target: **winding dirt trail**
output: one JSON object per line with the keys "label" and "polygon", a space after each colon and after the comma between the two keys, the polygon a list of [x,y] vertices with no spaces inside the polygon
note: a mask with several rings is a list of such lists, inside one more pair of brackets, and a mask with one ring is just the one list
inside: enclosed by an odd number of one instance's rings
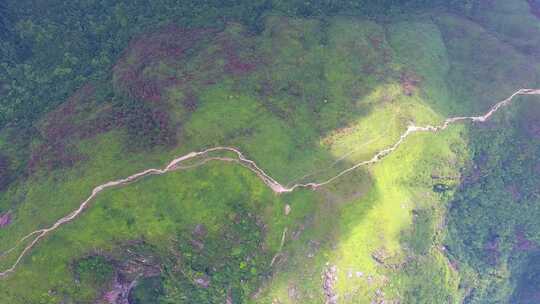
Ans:
{"label": "winding dirt trail", "polygon": [[[174,159],[163,169],[151,168],[122,179],[107,182],[94,188],[89,197],[84,200],[76,210],[61,218],[49,227],[33,231],[21,239],[10,249],[0,254],[0,259],[17,249],[22,243],[33,237],[35,238],[24,247],[12,266],[0,273],[0,278],[4,277],[13,272],[24,257],[41,239],[61,226],[72,221],[86,209],[91,201],[101,192],[109,188],[125,185],[150,175],[161,175],[173,171],[202,165],[210,161],[219,161],[236,162],[252,171],[276,194],[288,193],[300,188],[316,189],[328,184],[360,167],[376,163],[397,149],[411,134],[419,132],[437,132],[446,129],[452,124],[466,121],[479,122],[484,122],[501,108],[507,105],[518,95],[540,95],[540,89],[520,89],[507,98],[494,105],[488,112],[481,116],[453,117],[444,120],[442,124],[421,126],[409,125],[407,129],[393,145],[377,153],[370,159],[356,164],[342,171],[333,177],[322,182],[298,183],[291,186],[284,186],[269,175],[253,161],[245,157],[243,153],[234,147],[216,147],[197,152],[192,152]],[[210,153],[220,151],[236,153],[237,158],[223,157],[209,157],[194,165],[182,166],[182,163],[195,158],[206,156]]]}

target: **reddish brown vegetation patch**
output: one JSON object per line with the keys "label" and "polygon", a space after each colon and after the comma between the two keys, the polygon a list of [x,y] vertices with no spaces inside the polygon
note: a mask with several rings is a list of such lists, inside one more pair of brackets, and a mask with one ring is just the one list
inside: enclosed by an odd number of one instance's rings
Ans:
{"label": "reddish brown vegetation patch", "polygon": [[72,149],[71,149],[64,143],[44,143],[33,150],[28,165],[28,169],[30,173],[34,172],[39,168],[44,168],[48,170],[61,169],[59,168],[71,167],[83,159],[82,155],[77,153]]}
{"label": "reddish brown vegetation patch", "polygon": [[0,191],[4,190],[9,184],[10,183],[12,179],[11,174],[12,174],[10,166],[10,161],[7,156],[0,154]]}
{"label": "reddish brown vegetation patch", "polygon": [[408,96],[410,96],[414,94],[418,89],[421,83],[422,79],[420,76],[413,72],[409,71],[405,71],[401,73],[400,78],[400,82],[402,89],[403,93]]}
{"label": "reddish brown vegetation patch", "polygon": [[196,110],[198,106],[199,100],[198,102],[198,98],[192,91],[188,91],[185,93],[185,97],[183,100],[183,106],[190,112],[192,112]]}
{"label": "reddish brown vegetation patch", "polygon": [[500,239],[498,236],[494,236],[484,244],[484,250],[486,255],[486,259],[489,264],[494,265],[498,264],[501,253],[500,250]]}
{"label": "reddish brown vegetation patch", "polygon": [[526,236],[524,231],[521,229],[517,229],[515,233],[515,240],[514,249],[522,251],[528,251],[535,250],[538,248],[537,244],[533,241],[529,240]]}
{"label": "reddish brown vegetation patch", "polygon": [[141,101],[131,100],[119,105],[114,111],[114,120],[117,125],[127,128],[129,139],[129,146],[135,149],[144,149],[159,145],[171,146],[176,144],[176,132],[177,126],[173,126],[170,116],[167,111],[163,108],[165,106],[155,104],[150,106]]}
{"label": "reddish brown vegetation patch", "polygon": [[476,183],[482,178],[485,177],[486,173],[485,170],[489,160],[489,155],[483,151],[479,151],[474,157],[474,162],[469,173],[462,175],[460,184],[462,188],[468,185]]}
{"label": "reddish brown vegetation patch", "polygon": [[[238,25],[233,24],[229,24],[225,30],[209,37],[211,40],[210,47],[202,50],[198,55],[196,69],[196,76],[192,76],[191,82],[195,81],[200,84],[205,85],[211,85],[222,79],[225,75],[238,76],[243,76],[252,72],[258,68],[264,61],[260,55],[256,51],[255,39],[251,35]],[[188,85],[191,83],[183,83]]]}
{"label": "reddish brown vegetation patch", "polygon": [[0,228],[3,228],[11,224],[12,219],[11,214],[10,212],[6,212],[8,213],[0,214]]}
{"label": "reddish brown vegetation patch", "polygon": [[117,127],[126,127],[129,135],[129,146],[147,147],[157,145],[174,145],[176,141],[176,130],[179,125],[174,125],[169,116],[166,103],[162,96],[168,87],[174,86],[179,88],[186,94],[182,102],[185,108],[191,112],[197,109],[198,99],[194,92],[196,87],[212,84],[222,79],[225,74],[240,76],[253,71],[261,61],[251,50],[255,49],[255,40],[240,28],[233,26],[221,32],[210,29],[187,29],[174,26],[169,26],[143,36],[132,41],[113,70],[115,89],[122,94],[117,95],[113,106],[96,108],[94,87],[87,85],[78,90],[70,99],[48,115],[46,120],[39,128],[42,141],[32,149],[28,167],[30,173],[41,167],[52,169],[72,166],[83,158],[75,149],[76,140],[89,138]]}
{"label": "reddish brown vegetation patch", "polygon": [[239,39],[234,39],[237,37],[230,37],[230,35],[226,35],[221,38],[219,42],[221,46],[224,58],[225,58],[226,62],[224,69],[224,72],[232,75],[239,76],[249,73],[255,70],[258,64],[260,64],[260,59],[256,57],[251,57],[246,54],[242,54],[240,50],[250,49],[250,46]]}
{"label": "reddish brown vegetation patch", "polygon": [[528,0],[528,1],[530,8],[531,13],[533,13],[536,17],[540,19],[540,1],[538,0]]}
{"label": "reddish brown vegetation patch", "polygon": [[[74,96],[56,110],[50,113],[46,120],[39,129],[41,137],[41,143],[33,148],[28,163],[28,169],[30,173],[34,172],[39,168],[50,170],[71,167],[85,158],[77,151],[75,145],[79,140],[91,138],[118,127],[127,127],[129,138],[129,146],[136,146],[142,148],[157,145],[172,145],[176,143],[176,135],[175,128],[172,124],[169,116],[162,103],[147,105],[142,100],[129,100],[118,106],[106,106],[96,110],[95,103],[89,101],[95,96],[88,86],[78,91]],[[0,167],[0,185],[2,175]],[[88,114],[91,114],[91,118],[87,118]]]}
{"label": "reddish brown vegetation patch", "polygon": [[540,105],[535,103],[530,103],[522,109],[523,118],[521,122],[522,129],[526,132],[527,135],[535,139],[540,139]]}
{"label": "reddish brown vegetation patch", "polygon": [[519,201],[522,197],[520,190],[518,185],[514,184],[512,184],[507,186],[506,185],[506,190],[510,193],[514,202],[519,202]]}
{"label": "reddish brown vegetation patch", "polygon": [[85,85],[78,90],[64,103],[55,110],[49,113],[46,120],[41,128],[40,127],[42,135],[47,142],[58,142],[72,135],[76,130],[75,117],[78,113],[78,109],[79,105],[93,98],[95,91],[94,87],[90,85]]}
{"label": "reddish brown vegetation patch", "polygon": [[392,58],[392,54],[391,53],[390,48],[386,47],[384,41],[385,43],[385,37],[380,35],[369,35],[368,39],[373,47],[377,53],[382,54],[383,61],[384,63],[388,63],[390,62]]}
{"label": "reddish brown vegetation patch", "polygon": [[205,29],[186,29],[174,26],[169,26],[156,32],[145,35],[131,42],[123,56],[113,69],[115,77],[115,84],[119,90],[131,97],[144,100],[159,101],[164,88],[179,81],[174,75],[156,75],[151,77],[144,74],[145,68],[161,63],[171,64],[187,56],[187,52],[191,49],[195,48],[204,38],[216,31]]}
{"label": "reddish brown vegetation patch", "polygon": [[97,113],[95,118],[90,119],[83,124],[79,126],[77,130],[77,134],[80,139],[84,139],[91,138],[99,134],[107,132],[120,125],[118,120],[115,116],[115,114],[112,108],[107,108]]}
{"label": "reddish brown vegetation patch", "polygon": [[540,303],[540,290],[538,291],[528,291],[525,295],[521,295],[521,297],[520,298],[525,300],[526,301],[522,303]]}
{"label": "reddish brown vegetation patch", "polygon": [[56,110],[50,113],[43,124],[39,129],[43,142],[33,149],[28,164],[28,168],[31,173],[39,167],[44,167],[50,170],[60,168],[73,166],[74,164],[82,159],[82,155],[76,153],[70,145],[70,141],[77,136],[79,130],[76,121],[77,116],[80,112],[78,108],[80,104],[90,100],[94,95],[94,88],[89,85],[85,85]]}
{"label": "reddish brown vegetation patch", "polygon": [[[114,84],[117,91],[132,99],[155,102],[163,101],[163,95],[167,88],[175,87],[187,92],[193,91],[195,87],[211,85],[221,80],[227,74],[234,76],[241,76],[254,71],[262,61],[255,53],[255,40],[242,29],[234,25],[230,25],[222,32],[213,29],[186,29],[174,26],[169,26],[155,32],[147,34],[131,42],[122,57],[113,69]],[[187,96],[184,102],[189,111],[195,110],[197,104],[196,95],[192,94]]]}

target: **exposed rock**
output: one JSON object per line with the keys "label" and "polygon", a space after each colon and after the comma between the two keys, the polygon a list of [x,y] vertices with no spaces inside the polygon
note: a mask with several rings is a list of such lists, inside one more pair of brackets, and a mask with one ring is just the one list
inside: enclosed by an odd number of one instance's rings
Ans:
{"label": "exposed rock", "polygon": [[297,288],[295,284],[289,284],[288,289],[288,295],[289,299],[295,301],[299,299],[298,289]]}
{"label": "exposed rock", "polygon": [[114,279],[109,288],[103,295],[99,303],[122,304],[130,304],[130,294],[141,278],[146,278],[159,276],[162,271],[161,265],[159,259],[152,252],[144,249],[144,242],[134,241],[123,251],[123,261],[115,262],[115,270]]}
{"label": "exposed rock", "polygon": [[450,268],[454,271],[456,272],[459,271],[460,268],[458,262],[455,260],[450,260],[449,263]]}
{"label": "exposed rock", "polygon": [[130,282],[123,279],[121,276],[117,275],[114,281],[110,290],[104,294],[103,299],[106,303],[113,304],[129,304],[129,293],[135,286],[138,280],[134,280]]}
{"label": "exposed rock", "polygon": [[384,248],[380,248],[372,253],[371,255],[374,260],[381,265],[385,265],[386,264],[386,260],[389,258],[389,254],[388,253]]}
{"label": "exposed rock", "polygon": [[193,231],[192,232],[193,237],[200,238],[198,239],[203,238],[207,236],[208,232],[207,228],[202,224],[197,224]]}
{"label": "exposed rock", "polygon": [[312,259],[319,250],[321,246],[321,244],[319,241],[313,240],[309,240],[308,243],[308,254],[307,256]]}
{"label": "exposed rock", "polygon": [[288,204],[286,204],[285,207],[284,211],[286,216],[290,214],[291,210],[291,206]]}
{"label": "exposed rock", "polygon": [[291,239],[293,240],[297,240],[301,237],[300,236],[305,229],[305,225],[304,224],[300,224],[298,228],[299,229],[294,230],[291,235]]}
{"label": "exposed rock", "polygon": [[401,74],[400,78],[400,82],[402,87],[402,90],[405,95],[410,96],[414,94],[417,90],[422,80],[421,77],[414,73],[412,72],[406,71]]}
{"label": "exposed rock", "polygon": [[229,288],[228,290],[225,304],[233,304],[232,294],[232,290]]}
{"label": "exposed rock", "polygon": [[432,188],[434,192],[438,193],[442,193],[448,191],[450,188],[451,187],[447,185],[442,183],[436,183]]}
{"label": "exposed rock", "polygon": [[203,275],[194,280],[195,283],[200,287],[204,288],[208,288],[210,285],[210,278],[208,276],[204,275]]}
{"label": "exposed rock", "polygon": [[322,278],[323,280],[323,291],[325,298],[325,304],[337,304],[338,295],[335,291],[335,285],[337,281],[337,268],[335,265],[331,265],[327,262],[326,268],[323,272]]}
{"label": "exposed rock", "polygon": [[193,248],[197,251],[202,251],[204,248],[204,244],[203,242],[196,239],[192,239],[194,240],[191,240],[191,244]]}

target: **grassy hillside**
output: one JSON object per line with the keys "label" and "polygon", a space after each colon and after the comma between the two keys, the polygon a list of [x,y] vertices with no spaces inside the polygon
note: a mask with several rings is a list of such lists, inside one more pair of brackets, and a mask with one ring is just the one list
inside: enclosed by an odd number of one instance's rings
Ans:
{"label": "grassy hillside", "polygon": [[[535,220],[538,203],[538,97],[520,97],[486,124],[456,125],[436,134],[413,134],[395,151],[376,164],[360,168],[317,190],[305,189],[282,195],[275,194],[251,171],[233,162],[211,161],[209,157],[234,157],[223,151],[185,163],[186,168],[102,192],[80,216],[40,241],[24,258],[13,273],[0,280],[0,303],[104,303],[130,299],[130,303],[336,303],[449,303],[534,302],[538,248],[538,228]],[[20,132],[6,127],[0,133],[0,250],[4,253],[30,232],[48,226],[78,207],[97,185],[150,168],[164,167],[174,157],[216,146],[234,146],[281,183],[322,182],[394,143],[412,122],[417,125],[436,124],[450,116],[480,114],[521,87],[540,87],[539,44],[524,37],[535,34],[540,24],[524,1],[493,2],[491,9],[475,5],[467,18],[438,10],[395,13],[383,19],[339,14],[322,18],[288,16],[274,12],[261,17],[256,30],[240,22],[226,22],[221,26],[184,26],[168,23],[137,34],[119,54],[107,72],[83,82],[73,95]],[[0,257],[0,271],[11,266],[30,239]],[[517,21],[515,14],[527,20],[527,24]]]}

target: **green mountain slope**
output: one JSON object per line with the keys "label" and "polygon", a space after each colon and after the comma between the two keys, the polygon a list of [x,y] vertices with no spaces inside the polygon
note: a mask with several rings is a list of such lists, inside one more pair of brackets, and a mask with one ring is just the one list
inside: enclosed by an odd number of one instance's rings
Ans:
{"label": "green mountain slope", "polygon": [[[462,303],[534,303],[537,295],[539,176],[539,107],[538,96],[519,96],[485,123],[456,124],[440,132],[413,134],[380,162],[360,167],[317,189],[303,187],[289,193],[275,194],[255,172],[237,162],[234,153],[218,151],[181,163],[180,169],[101,192],[78,217],[42,238],[16,262],[33,238],[18,241],[31,232],[48,227],[80,206],[96,186],[151,168],[162,168],[175,157],[217,146],[235,147],[282,185],[325,181],[396,143],[410,125],[436,125],[453,116],[480,115],[521,88],[540,88],[539,40],[540,21],[525,0],[458,5],[459,11],[406,5],[382,18],[329,12],[323,17],[285,15],[300,8],[281,3],[258,17],[255,28],[246,14],[224,24],[169,22],[141,27],[111,62],[103,64],[93,76],[75,81],[58,79],[36,80],[40,87],[67,82],[66,92],[76,91],[58,106],[47,105],[21,125],[7,125],[0,134],[0,272],[16,265],[13,272],[0,278],[0,303],[136,303]],[[69,77],[72,64],[56,68],[58,75]],[[21,96],[10,86],[5,96]],[[33,25],[21,22],[17,25],[31,31]],[[309,6],[310,15],[317,15],[317,5]],[[12,107],[3,114],[19,115]]]}

